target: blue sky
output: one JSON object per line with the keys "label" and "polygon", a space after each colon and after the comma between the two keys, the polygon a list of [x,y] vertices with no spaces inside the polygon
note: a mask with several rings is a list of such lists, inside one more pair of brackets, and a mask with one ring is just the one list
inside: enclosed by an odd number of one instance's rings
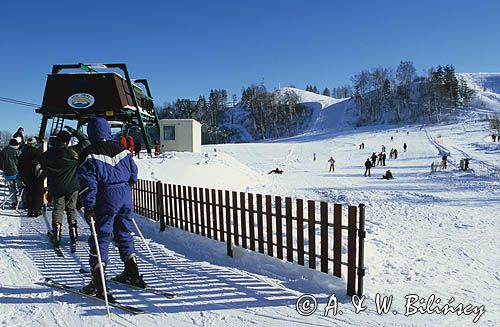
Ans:
{"label": "blue sky", "polygon": [[[427,1],[326,1],[268,0],[240,1],[235,0],[193,1],[47,1],[3,0],[0,18],[0,70],[2,74],[0,96],[41,104],[47,74],[53,64],[87,62],[125,62],[133,78],[145,78],[149,81],[155,101],[160,104],[180,98],[196,98],[201,94],[208,94],[211,88],[224,88],[240,96],[242,87],[263,81],[270,88],[292,84],[302,88],[307,84],[315,84],[321,89],[349,83],[350,77],[362,69],[380,66],[396,66],[400,60],[412,60],[420,73],[430,66],[452,63],[459,72],[500,71],[500,1]],[[0,102],[1,121],[0,130],[14,130],[23,125],[29,134],[38,132],[40,118],[29,108]]]}

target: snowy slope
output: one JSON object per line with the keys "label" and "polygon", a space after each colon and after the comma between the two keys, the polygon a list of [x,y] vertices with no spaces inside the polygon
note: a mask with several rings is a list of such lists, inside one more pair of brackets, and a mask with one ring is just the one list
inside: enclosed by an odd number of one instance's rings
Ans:
{"label": "snowy slope", "polygon": [[[157,270],[152,259],[137,239],[141,267],[149,283],[178,293],[177,299],[166,300],[144,292],[131,292],[119,287],[115,290],[118,299],[144,308],[149,314],[134,317],[114,310],[111,325],[132,326],[222,326],[288,326],[292,325],[343,326],[493,326],[500,325],[500,294],[496,291],[500,282],[498,240],[500,202],[499,143],[492,143],[487,123],[479,117],[499,111],[500,101],[496,101],[498,75],[471,74],[467,77],[477,85],[477,102],[468,112],[469,117],[479,118],[454,124],[429,126],[419,125],[395,127],[377,126],[349,129],[347,122],[353,114],[348,101],[326,100],[317,105],[316,119],[304,134],[287,139],[247,144],[231,144],[204,146],[202,154],[168,153],[159,158],[137,160],[142,178],[173,183],[301,197],[347,204],[366,203],[367,221],[365,294],[367,310],[357,315],[344,295],[345,281],[254,253],[238,251],[235,259],[225,257],[225,244],[170,228],[160,234],[157,224],[137,217],[160,266]],[[65,248],[66,259],[55,258],[44,235],[50,223],[45,218],[27,219],[10,210],[1,210],[0,215],[0,321],[6,326],[26,324],[32,326],[103,326],[109,324],[101,305],[78,297],[49,289],[37,283],[43,276],[54,276],[73,285],[80,285],[86,280],[76,273],[79,267],[88,265],[85,242],[73,257]],[[445,303],[453,297],[455,303],[485,305],[486,311],[477,324],[473,324],[474,315],[436,314],[404,316],[406,295],[411,293],[426,297],[434,294]],[[397,160],[387,160],[388,166],[373,168],[371,177],[363,177],[363,162],[371,153],[380,151],[381,145],[399,150],[400,156]],[[310,317],[300,316],[294,309],[295,299],[304,292],[318,295],[320,309]],[[394,314],[377,315],[374,304],[376,293],[394,296]],[[328,296],[333,293],[340,297],[343,316],[324,317],[323,310]],[[449,169],[430,174],[430,163],[439,161],[442,152],[450,153]],[[471,171],[465,172],[458,170],[459,159],[471,156]],[[115,250],[109,271],[112,275],[122,269]],[[336,171],[329,174],[327,160],[332,155],[336,160]],[[391,170],[396,178],[391,181],[380,180],[386,168]],[[267,175],[268,171],[277,167],[284,169],[284,175]],[[81,228],[82,240],[90,234],[87,228]],[[402,143],[408,143],[408,152],[403,152]],[[365,150],[359,150],[358,145],[365,142]]]}

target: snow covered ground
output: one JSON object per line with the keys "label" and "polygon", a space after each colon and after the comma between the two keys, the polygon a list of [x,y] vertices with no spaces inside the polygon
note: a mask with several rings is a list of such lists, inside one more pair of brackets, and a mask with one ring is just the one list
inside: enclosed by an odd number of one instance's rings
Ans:
{"label": "snow covered ground", "polygon": [[[225,244],[170,228],[160,234],[157,224],[137,217],[159,264],[159,270],[139,240],[137,244],[140,254],[140,267],[151,284],[178,293],[177,298],[169,300],[144,292],[116,288],[116,297],[126,303],[141,306],[148,314],[133,316],[113,310],[112,325],[132,326],[167,325],[190,326],[287,325],[430,326],[470,326],[476,315],[438,314],[417,314],[405,317],[405,295],[416,294],[426,299],[433,294],[444,303],[483,306],[486,311],[475,325],[486,326],[500,325],[500,256],[498,239],[500,202],[500,144],[492,142],[484,114],[500,113],[499,75],[468,74],[479,93],[476,102],[460,123],[425,126],[418,125],[348,128],[352,117],[346,100],[318,104],[311,127],[303,134],[292,138],[255,143],[204,146],[203,154],[167,153],[160,158],[137,160],[141,178],[175,183],[307,198],[347,204],[366,203],[367,231],[365,258],[367,269],[365,280],[366,311],[355,315],[353,306],[345,296],[345,281],[255,253],[239,251],[236,258],[225,257]],[[24,325],[43,326],[107,325],[108,321],[100,304],[48,288],[36,283],[47,275],[80,286],[86,279],[78,274],[78,267],[88,265],[84,241],[74,256],[65,249],[66,258],[57,258],[47,243],[45,234],[49,223],[45,218],[27,219],[10,210],[3,210],[0,219],[0,320],[4,326]],[[382,145],[399,150],[398,160],[387,159],[387,167],[374,167],[371,177],[363,177],[363,162],[374,152],[379,152]],[[303,293],[315,294],[319,300],[318,311],[309,317],[300,316],[295,310],[295,300]],[[376,293],[393,296],[393,306],[388,314],[378,315],[375,310]],[[329,295],[337,294],[343,315],[324,317],[323,312]],[[443,152],[450,153],[449,168],[430,174],[430,163],[439,161]],[[120,271],[121,267],[115,250],[109,271],[111,275]],[[459,160],[464,157],[472,158],[469,172],[459,171]],[[327,160],[332,155],[336,161],[336,171],[329,174]],[[387,168],[392,170],[395,180],[387,181],[380,178]],[[277,167],[285,171],[283,175],[267,175],[268,171]],[[81,230],[83,240],[90,234],[87,228]],[[402,143],[408,143],[408,152],[403,152]],[[358,150],[360,142],[365,142],[365,150]]]}

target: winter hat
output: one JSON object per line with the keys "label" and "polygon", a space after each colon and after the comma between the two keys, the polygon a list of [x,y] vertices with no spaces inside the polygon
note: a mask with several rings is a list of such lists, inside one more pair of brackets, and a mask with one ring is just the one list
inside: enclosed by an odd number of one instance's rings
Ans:
{"label": "winter hat", "polygon": [[91,143],[96,143],[94,142],[100,141],[111,140],[111,130],[108,121],[104,118],[99,117],[91,119],[88,123],[87,128],[88,137]]}
{"label": "winter hat", "polygon": [[33,145],[37,143],[37,139],[34,137],[30,137],[27,142],[29,144]]}
{"label": "winter hat", "polygon": [[57,141],[61,143],[69,143],[69,142],[71,138],[71,134],[69,132],[65,131],[60,131],[57,135]]}
{"label": "winter hat", "polygon": [[18,146],[19,144],[19,143],[16,138],[12,138],[14,139],[10,139],[9,144],[9,146]]}

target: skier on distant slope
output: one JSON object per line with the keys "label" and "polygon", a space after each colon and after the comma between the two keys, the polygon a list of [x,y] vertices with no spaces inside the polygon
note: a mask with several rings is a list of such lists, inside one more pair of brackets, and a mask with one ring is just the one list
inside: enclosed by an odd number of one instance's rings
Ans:
{"label": "skier on distant slope", "polygon": [[366,176],[368,172],[368,176],[371,176],[370,171],[370,170],[372,166],[372,161],[371,163],[370,158],[367,158],[366,162],[365,160],[365,171],[364,176]]}
{"label": "skier on distant slope", "polygon": [[334,173],[335,169],[335,161],[332,156],[331,156],[329,160],[327,161],[331,164],[330,165],[329,171],[331,172],[333,171]]}
{"label": "skier on distant slope", "polygon": [[[132,234],[133,225],[132,216],[132,194],[131,187],[137,180],[137,167],[129,151],[125,149],[118,143],[111,140],[111,132],[109,124],[104,118],[94,118],[88,124],[87,130],[92,144],[82,154],[78,171],[81,190],[82,189],[81,202],[85,209],[85,218],[89,223],[92,217],[95,221],[96,231],[104,270],[108,262],[108,250],[112,234],[119,249],[121,259],[125,264],[125,270],[115,278],[122,282],[126,282],[139,287],[143,287],[147,285],[139,274]],[[97,255],[96,245],[92,236],[89,240],[89,262],[92,274],[92,281],[81,290],[86,293],[104,298],[104,294]],[[109,294],[108,299],[114,300]]]}

